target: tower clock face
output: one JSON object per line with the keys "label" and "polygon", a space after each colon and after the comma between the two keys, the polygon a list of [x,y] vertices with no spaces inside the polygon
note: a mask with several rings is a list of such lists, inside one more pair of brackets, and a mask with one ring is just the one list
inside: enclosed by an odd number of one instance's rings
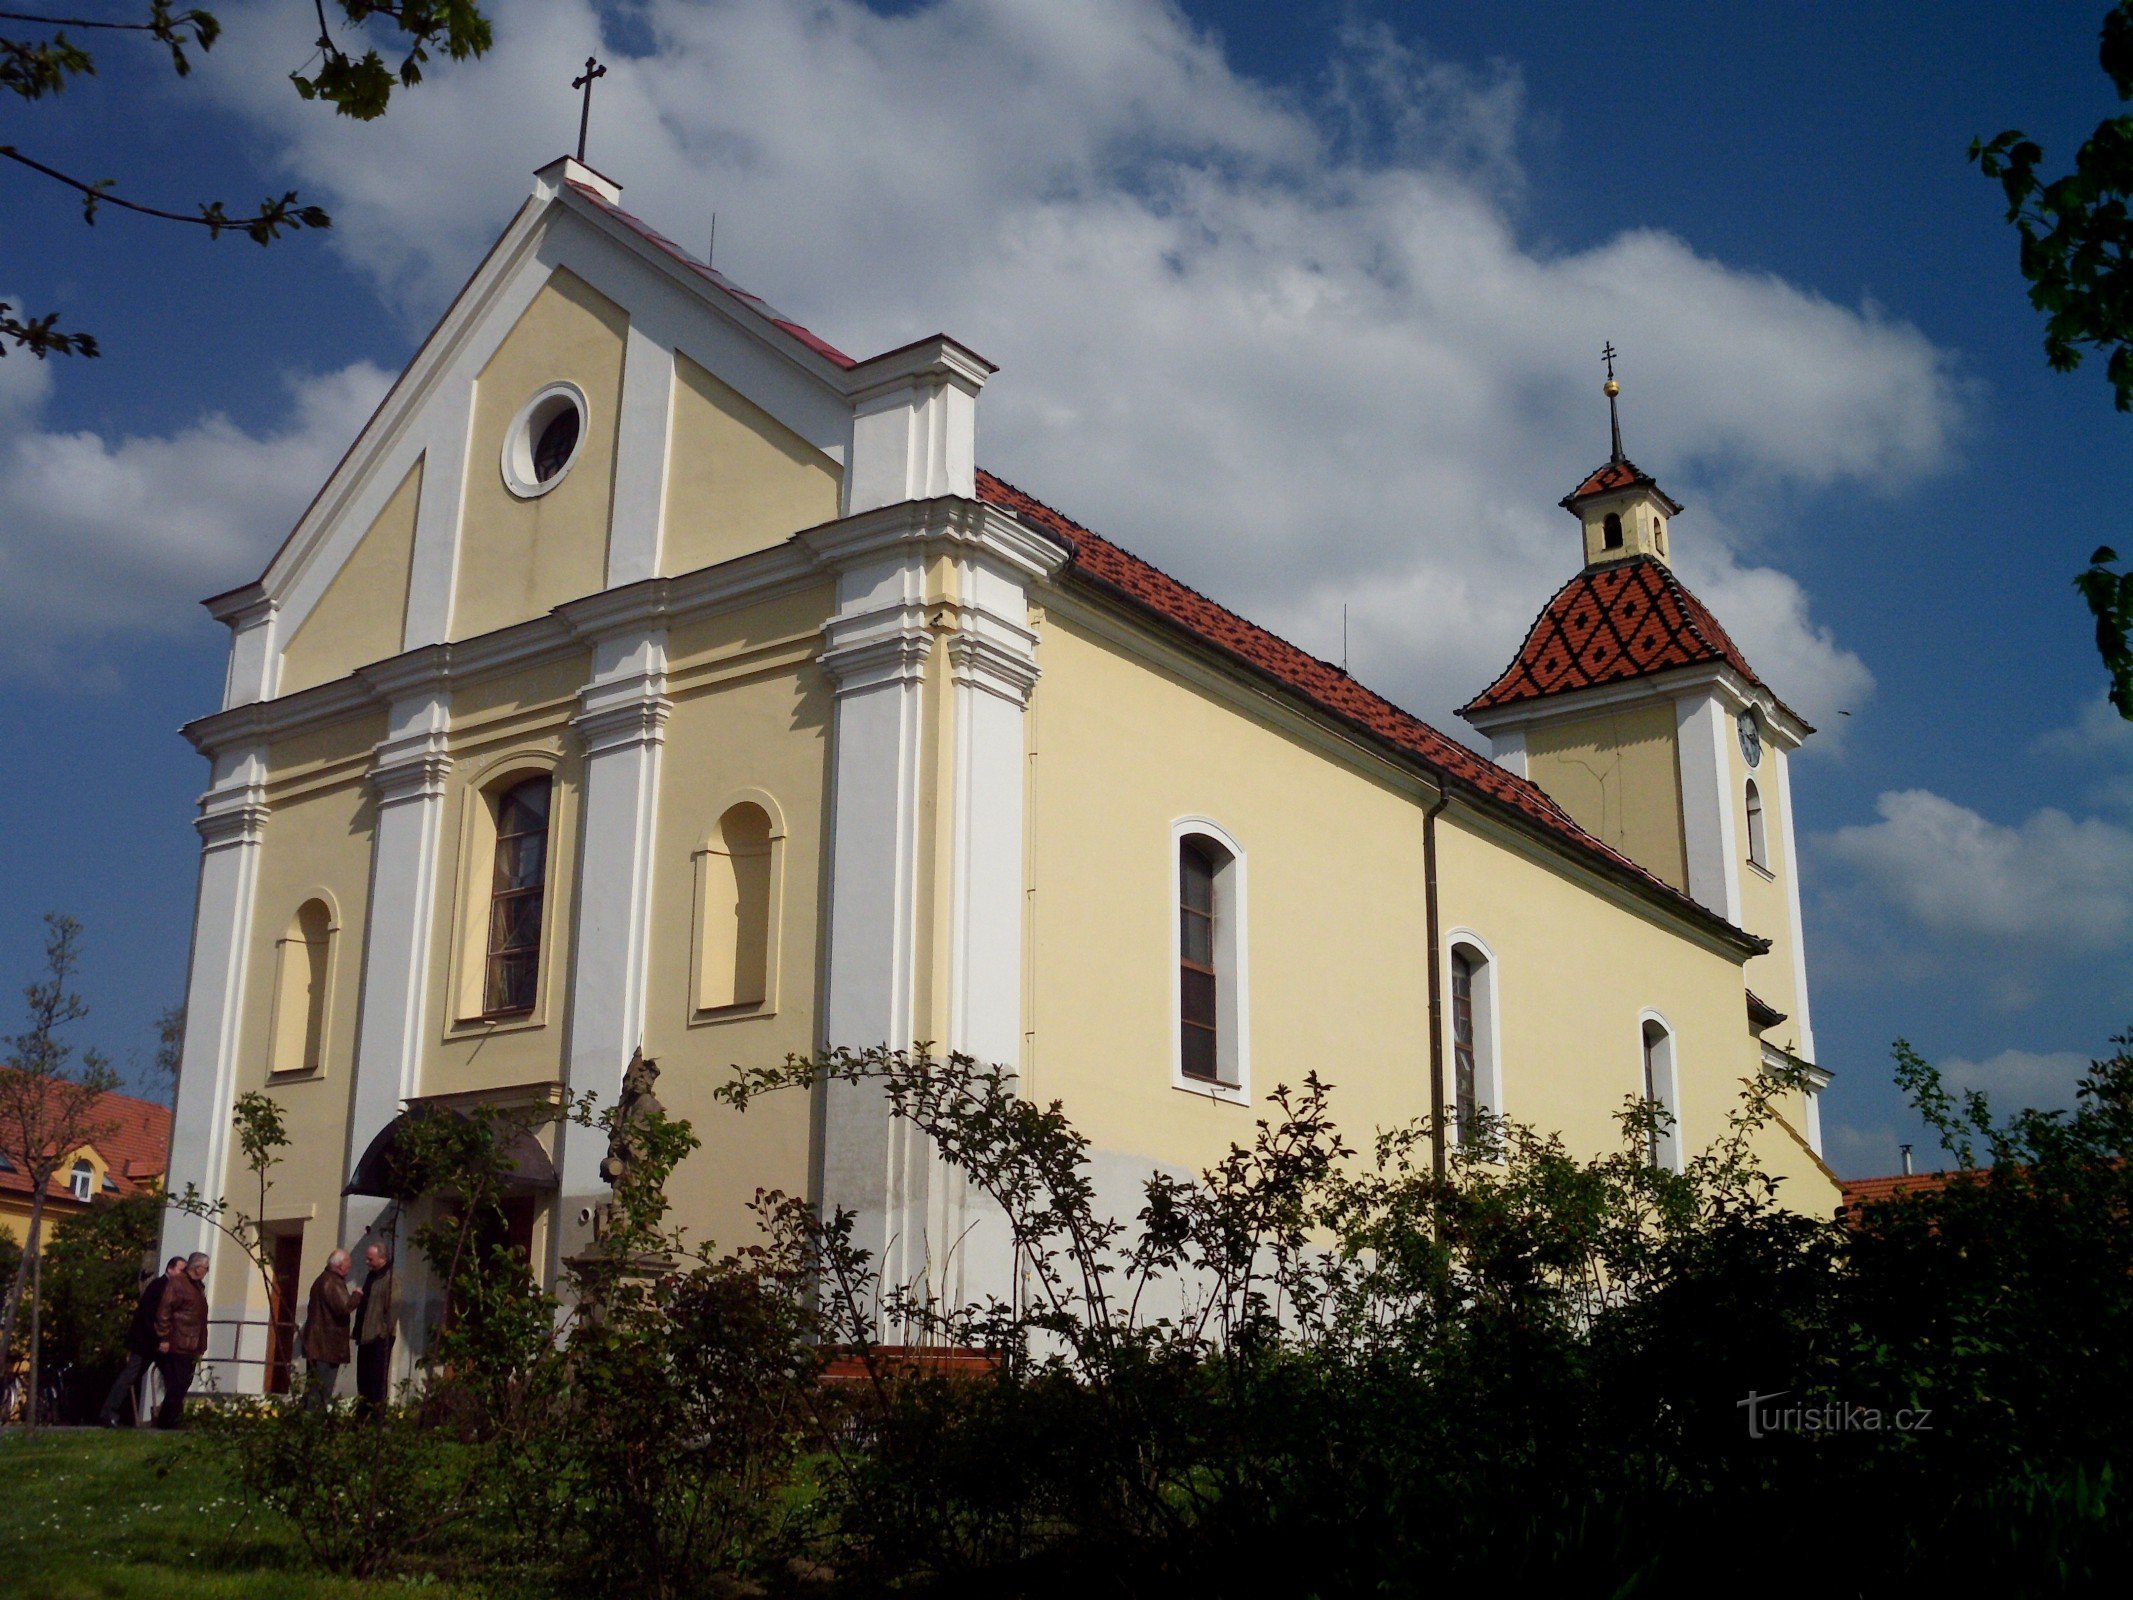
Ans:
{"label": "tower clock face", "polygon": [[1752,768],[1759,766],[1763,747],[1763,738],[1759,720],[1755,710],[1751,708],[1741,712],[1737,720],[1739,742],[1746,762]]}

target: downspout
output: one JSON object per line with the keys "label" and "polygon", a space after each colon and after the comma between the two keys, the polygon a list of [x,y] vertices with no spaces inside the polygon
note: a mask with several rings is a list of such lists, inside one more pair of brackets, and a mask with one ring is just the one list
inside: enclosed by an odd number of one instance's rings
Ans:
{"label": "downspout", "polygon": [[1436,775],[1438,795],[1424,816],[1426,930],[1428,943],[1428,996],[1432,1167],[1434,1176],[1441,1181],[1447,1173],[1447,1153],[1443,1117],[1445,1083],[1442,982],[1438,893],[1437,818],[1449,803],[1449,790],[1440,771]]}

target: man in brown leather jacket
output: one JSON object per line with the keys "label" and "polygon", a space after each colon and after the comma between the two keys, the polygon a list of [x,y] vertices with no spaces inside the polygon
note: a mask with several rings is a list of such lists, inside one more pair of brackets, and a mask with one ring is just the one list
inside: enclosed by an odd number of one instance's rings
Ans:
{"label": "man in brown leather jacket", "polygon": [[322,1411],[329,1406],[340,1368],[350,1360],[350,1316],[361,1294],[346,1282],[352,1263],[349,1251],[335,1248],[309,1291],[307,1314],[301,1332],[301,1349],[308,1365],[303,1404],[310,1409]]}
{"label": "man in brown leather jacket", "polygon": [[157,1364],[166,1392],[155,1422],[160,1429],[171,1429],[180,1426],[184,1403],[198,1363],[208,1344],[208,1304],[203,1285],[209,1269],[209,1256],[202,1251],[189,1256],[186,1273],[169,1278],[156,1310]]}

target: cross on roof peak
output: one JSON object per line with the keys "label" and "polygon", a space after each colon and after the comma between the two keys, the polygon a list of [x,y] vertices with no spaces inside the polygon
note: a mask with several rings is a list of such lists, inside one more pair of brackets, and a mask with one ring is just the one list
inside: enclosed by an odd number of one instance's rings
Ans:
{"label": "cross on roof peak", "polygon": [[589,55],[586,61],[584,74],[573,79],[571,87],[583,90],[580,127],[576,158],[581,164],[585,162],[592,86],[597,79],[606,75],[608,70],[606,66],[597,62],[597,58]]}

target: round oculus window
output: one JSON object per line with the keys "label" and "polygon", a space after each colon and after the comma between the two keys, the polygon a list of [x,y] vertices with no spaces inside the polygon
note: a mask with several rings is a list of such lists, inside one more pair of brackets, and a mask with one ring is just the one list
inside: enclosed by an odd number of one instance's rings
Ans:
{"label": "round oculus window", "polygon": [[507,487],[519,498],[533,498],[548,492],[560,483],[575,462],[586,432],[586,404],[583,394],[574,384],[558,383],[545,386],[526,404],[506,434],[501,465]]}

